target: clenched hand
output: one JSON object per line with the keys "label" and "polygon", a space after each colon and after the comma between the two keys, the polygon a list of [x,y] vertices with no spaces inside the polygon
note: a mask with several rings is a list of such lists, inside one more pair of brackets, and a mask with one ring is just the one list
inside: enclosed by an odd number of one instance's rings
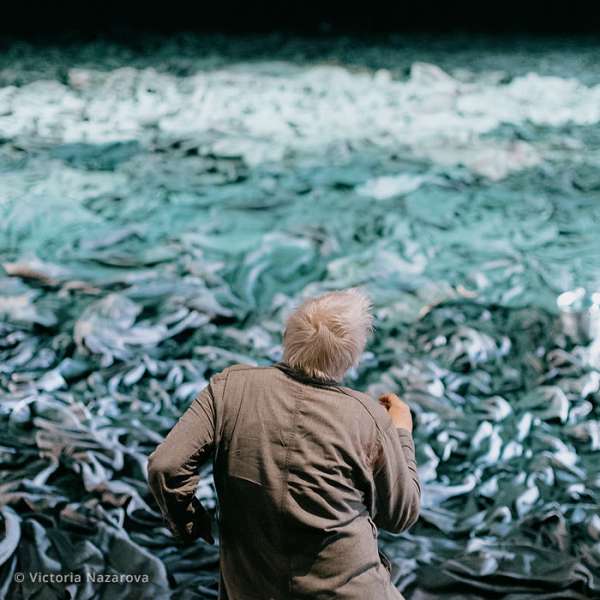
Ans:
{"label": "clenched hand", "polygon": [[394,393],[386,393],[379,397],[378,401],[386,408],[395,426],[404,428],[411,432],[412,432],[413,424],[409,406]]}

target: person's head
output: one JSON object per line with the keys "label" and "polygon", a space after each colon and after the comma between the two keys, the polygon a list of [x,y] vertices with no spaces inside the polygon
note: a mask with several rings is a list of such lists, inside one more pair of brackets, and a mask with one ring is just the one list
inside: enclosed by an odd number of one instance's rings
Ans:
{"label": "person's head", "polygon": [[358,366],[359,361],[369,337],[374,330],[371,299],[362,289],[354,287],[344,290],[329,292],[317,297],[304,300],[287,319],[283,337],[283,361],[292,367],[302,371],[312,377],[330,379],[340,381],[348,369]]}

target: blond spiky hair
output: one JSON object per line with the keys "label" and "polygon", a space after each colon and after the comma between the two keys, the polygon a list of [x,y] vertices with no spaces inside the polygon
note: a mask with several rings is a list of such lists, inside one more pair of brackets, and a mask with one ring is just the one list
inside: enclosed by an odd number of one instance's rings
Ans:
{"label": "blond spiky hair", "polygon": [[330,379],[340,381],[348,369],[357,366],[368,339],[374,330],[371,300],[365,291],[357,287],[344,290],[329,292],[318,297],[304,300],[287,319],[283,339],[283,361],[292,367],[300,370],[312,377]]}

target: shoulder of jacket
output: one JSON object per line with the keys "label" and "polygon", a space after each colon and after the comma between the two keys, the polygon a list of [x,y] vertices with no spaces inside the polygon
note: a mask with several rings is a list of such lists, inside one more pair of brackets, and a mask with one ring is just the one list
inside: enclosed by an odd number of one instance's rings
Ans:
{"label": "shoulder of jacket", "polygon": [[224,369],[223,372],[229,372],[233,371],[246,370],[260,368],[256,366],[258,365],[252,365],[241,363],[236,363],[234,364],[229,366]]}
{"label": "shoulder of jacket", "polygon": [[214,373],[209,378],[211,382],[219,382],[227,379],[230,373],[235,371],[254,368],[254,367],[250,365],[246,365],[239,363],[234,364],[226,367],[221,370]]}
{"label": "shoulder of jacket", "polygon": [[214,375],[212,377],[223,378],[227,378],[231,373],[235,373],[243,371],[255,371],[264,369],[265,367],[258,365],[253,365],[241,363],[234,363],[236,364],[230,365]]}
{"label": "shoulder of jacket", "polygon": [[363,410],[369,414],[376,428],[380,433],[388,429],[391,424],[392,424],[391,419],[387,411],[378,401],[368,394],[345,386],[339,386],[340,390],[349,396],[353,397],[361,405]]}

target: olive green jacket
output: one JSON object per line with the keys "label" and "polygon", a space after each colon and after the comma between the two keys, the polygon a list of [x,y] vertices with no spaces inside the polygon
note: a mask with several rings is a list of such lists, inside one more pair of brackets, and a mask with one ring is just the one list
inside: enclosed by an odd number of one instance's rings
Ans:
{"label": "olive green jacket", "polygon": [[149,486],[171,531],[184,544],[201,537],[212,543],[210,517],[194,495],[199,479],[198,469],[212,457],[215,486],[217,491],[220,558],[219,600],[380,600],[403,599],[391,580],[388,560],[378,551],[378,527],[397,534],[409,528],[418,518],[421,490],[415,462],[413,439],[408,429],[396,428],[384,407],[368,395],[326,380],[309,378],[281,362],[266,366],[233,365],[214,375],[159,446],[149,455],[148,470]]}

